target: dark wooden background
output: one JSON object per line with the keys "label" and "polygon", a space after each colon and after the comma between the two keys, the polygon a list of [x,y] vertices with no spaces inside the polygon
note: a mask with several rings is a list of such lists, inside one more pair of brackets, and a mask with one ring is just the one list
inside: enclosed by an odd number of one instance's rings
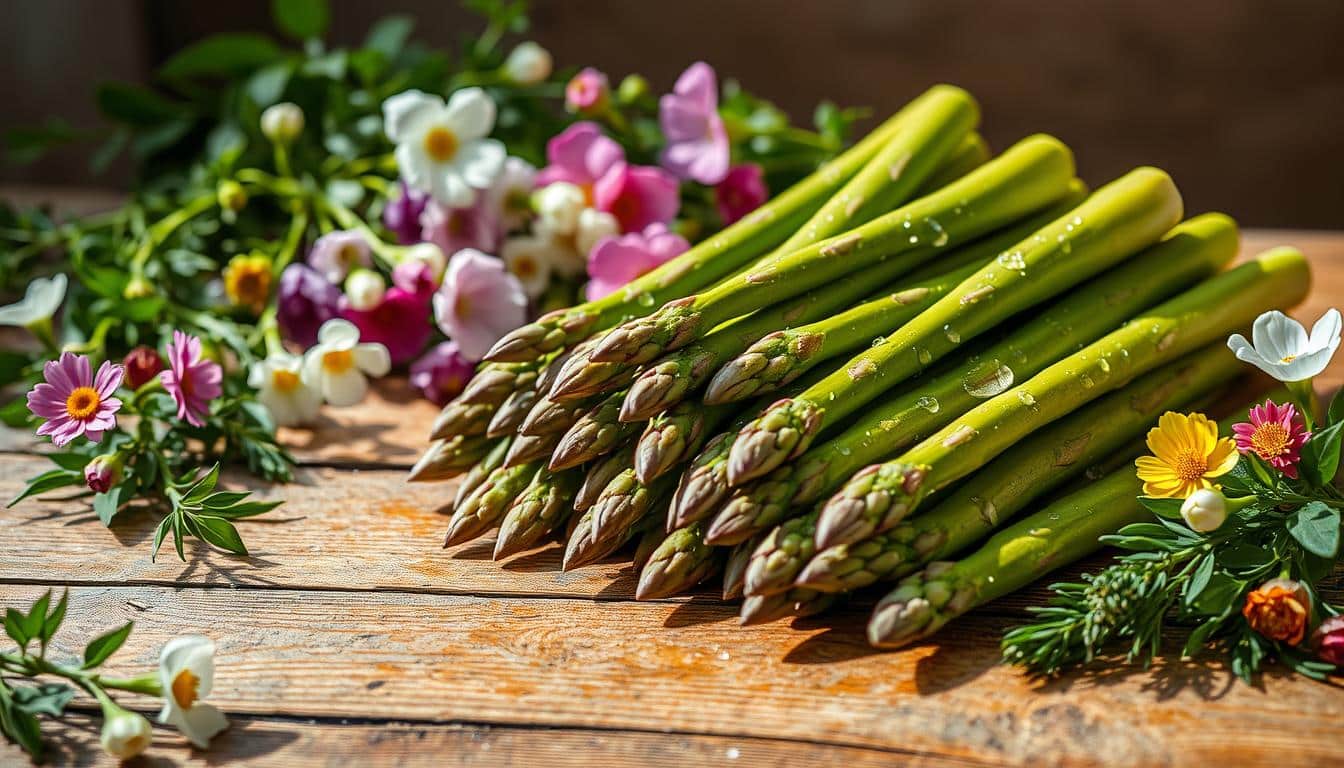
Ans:
{"label": "dark wooden background", "polygon": [[[1076,148],[1084,177],[1098,184],[1139,163],[1159,165],[1176,176],[1192,212],[1221,209],[1250,226],[1344,228],[1344,6],[1340,0],[1064,0],[977,2],[967,0],[536,0],[533,34],[565,64],[592,63],[617,77],[638,70],[664,89],[687,62],[700,57],[803,118],[820,98],[888,112],[933,81],[954,82],[973,91],[983,103],[985,133],[999,148],[1032,131],[1051,131]],[[87,93],[103,78],[142,79],[174,49],[214,31],[268,28],[268,0],[209,3],[174,0],[0,1],[0,78],[7,92],[0,129],[60,114],[79,126],[97,123]],[[451,0],[334,0],[334,37],[357,42],[373,19],[392,11],[418,17],[420,37],[447,44],[477,27]],[[71,152],[29,168],[0,168],[0,180],[89,185],[83,159]],[[123,179],[115,171],[100,184],[114,186]]]}

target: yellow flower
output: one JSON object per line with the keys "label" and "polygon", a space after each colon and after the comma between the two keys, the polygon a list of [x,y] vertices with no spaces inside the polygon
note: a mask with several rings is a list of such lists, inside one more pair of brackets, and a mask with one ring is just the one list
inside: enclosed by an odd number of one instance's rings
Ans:
{"label": "yellow flower", "polygon": [[1213,487],[1212,479],[1231,471],[1239,459],[1235,444],[1231,438],[1218,438],[1217,424],[1200,413],[1185,415],[1169,411],[1160,417],[1157,427],[1148,432],[1147,445],[1154,455],[1136,459],[1137,475],[1142,482],[1145,495],[1164,498],[1185,498],[1200,489]]}
{"label": "yellow flower", "polygon": [[271,261],[266,255],[257,254],[248,256],[239,255],[230,260],[223,273],[225,292],[233,304],[250,308],[254,312],[262,312],[269,297],[272,282]]}

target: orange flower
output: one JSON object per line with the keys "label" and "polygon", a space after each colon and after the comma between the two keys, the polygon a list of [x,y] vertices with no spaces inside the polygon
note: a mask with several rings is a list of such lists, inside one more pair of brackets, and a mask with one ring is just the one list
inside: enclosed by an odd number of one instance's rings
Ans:
{"label": "orange flower", "polygon": [[1270,639],[1296,646],[1301,642],[1305,634],[1310,612],[1310,599],[1305,589],[1297,582],[1286,579],[1274,579],[1263,584],[1247,595],[1242,613],[1253,630]]}

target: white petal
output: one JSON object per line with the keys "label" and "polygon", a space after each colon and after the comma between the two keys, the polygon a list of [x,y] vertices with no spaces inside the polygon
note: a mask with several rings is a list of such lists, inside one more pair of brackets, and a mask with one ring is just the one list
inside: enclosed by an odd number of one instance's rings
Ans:
{"label": "white petal", "polygon": [[475,193],[453,165],[436,167],[431,177],[431,186],[430,193],[434,199],[448,207],[461,208],[468,207],[474,203]]}
{"label": "white petal", "polygon": [[268,361],[263,360],[255,363],[250,367],[247,380],[247,385],[253,389],[264,392],[269,389],[269,385],[271,381],[271,367]]}
{"label": "white petal", "polygon": [[417,143],[405,143],[397,146],[394,153],[398,169],[402,177],[410,187],[426,193],[431,193],[434,169],[433,165],[420,149]]}
{"label": "white petal", "polygon": [[338,407],[344,407],[356,404],[362,400],[368,390],[368,384],[364,375],[357,369],[352,369],[340,374],[328,374],[321,380],[321,388],[324,399],[331,405]]}
{"label": "white petal", "polygon": [[357,345],[353,351],[354,362],[362,371],[376,378],[385,375],[390,369],[390,353],[383,344],[375,343],[363,343]]}
{"label": "white petal", "polygon": [[227,718],[220,710],[210,704],[199,704],[188,710],[177,710],[170,714],[168,721],[181,731],[183,735],[197,747],[203,749],[208,748],[210,739],[226,728],[228,724]]}
{"label": "white petal", "polygon": [[441,98],[424,93],[418,90],[409,90],[388,98],[383,104],[384,130],[389,139],[396,143],[402,143],[411,139],[416,124],[424,121],[443,108],[443,102]]}
{"label": "white petal", "polygon": [[1341,327],[1344,323],[1339,310],[1332,308],[1325,313],[1313,326],[1310,334],[1309,345],[1312,350],[1318,350],[1332,347],[1337,347],[1340,342],[1341,332]]}
{"label": "white petal", "polygon": [[493,184],[501,171],[507,155],[506,149],[501,142],[491,139],[482,139],[468,143],[461,147],[453,162],[466,182],[477,189],[487,189]]}
{"label": "white petal", "polygon": [[1281,381],[1289,382],[1302,381],[1318,375],[1324,371],[1328,365],[1333,354],[1334,350],[1328,348],[1318,350],[1299,356],[1289,363],[1281,365]]}
{"label": "white petal", "polygon": [[1259,315],[1253,326],[1252,337],[1256,351],[1266,360],[1278,362],[1286,357],[1305,353],[1308,339],[1305,329],[1298,323],[1281,312],[1274,310]]}
{"label": "white petal", "polygon": [[318,333],[318,340],[320,344],[335,349],[349,349],[359,341],[360,334],[358,328],[350,321],[340,318],[332,318],[323,323]]}
{"label": "white petal", "polygon": [[1253,365],[1272,377],[1281,380],[1277,364],[1267,360],[1240,334],[1235,334],[1228,339],[1228,346],[1239,360]]}
{"label": "white petal", "polygon": [[493,128],[496,115],[496,106],[491,98],[479,86],[459,89],[450,96],[444,116],[448,125],[461,142],[467,142],[488,135]]}

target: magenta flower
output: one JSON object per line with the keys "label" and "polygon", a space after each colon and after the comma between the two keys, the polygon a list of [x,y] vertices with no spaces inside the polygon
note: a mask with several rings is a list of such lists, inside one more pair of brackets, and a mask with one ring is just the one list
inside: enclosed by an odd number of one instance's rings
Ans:
{"label": "magenta flower", "polygon": [[732,224],[757,208],[767,200],[769,195],[765,182],[762,168],[755,164],[740,164],[732,168],[714,190],[716,207],[724,225]]}
{"label": "magenta flower", "polygon": [[536,186],[543,187],[556,182],[567,182],[579,187],[590,194],[596,181],[617,165],[625,162],[624,150],[617,142],[603,134],[599,126],[591,122],[576,122],[549,140],[547,144],[547,166],[536,175]]}
{"label": "magenta flower", "polygon": [[322,324],[338,314],[341,290],[305,264],[293,263],[285,268],[280,277],[277,301],[277,322],[284,337],[305,348],[316,344],[318,331]]}
{"label": "magenta flower", "polygon": [[729,170],[730,144],[724,124],[718,113],[717,79],[714,69],[704,62],[696,62],[685,70],[674,85],[673,93],[664,95],[660,101],[659,119],[667,144],[661,156],[661,164],[681,179],[695,181],[707,185],[716,185],[724,179]]}
{"label": "magenta flower", "polygon": [[1282,472],[1286,476],[1295,480],[1298,476],[1297,465],[1300,461],[1302,448],[1310,437],[1300,415],[1293,404],[1276,405],[1271,399],[1262,404],[1254,407],[1249,410],[1249,423],[1238,423],[1232,427],[1237,448],[1243,454],[1254,454]]}
{"label": "magenta flower", "polygon": [[664,224],[652,224],[642,232],[604,238],[595,245],[588,259],[588,271],[591,279],[584,289],[588,300],[593,300],[614,292],[634,279],[679,255],[689,249],[689,244],[683,236],[670,232]]}
{"label": "magenta flower", "polygon": [[505,269],[503,262],[472,249],[457,252],[450,260],[443,283],[433,297],[434,316],[441,330],[458,344],[462,354],[470,361],[480,360],[495,342],[526,321],[527,297],[519,280]]}
{"label": "magenta flower", "polygon": [[218,364],[203,357],[200,338],[175,330],[172,341],[167,346],[168,369],[160,373],[160,380],[177,405],[177,417],[194,426],[204,426],[203,416],[208,412],[209,401],[222,395],[222,369]]}
{"label": "magenta flower", "polygon": [[605,105],[610,94],[610,85],[607,76],[595,68],[587,67],[576,74],[567,84],[565,90],[565,107],[572,112],[599,112]]}
{"label": "magenta flower", "polygon": [[391,278],[393,285],[407,292],[412,293],[424,299],[427,305],[430,297],[439,285],[435,280],[435,271],[433,266],[423,261],[407,260],[402,262],[393,268]]}
{"label": "magenta flower", "polygon": [[400,244],[411,244],[421,241],[421,216],[429,199],[429,195],[409,186],[402,180],[399,184],[400,193],[389,201],[384,208],[382,219],[384,226],[393,233]]}
{"label": "magenta flower", "polygon": [[488,253],[495,251],[502,234],[501,224],[488,199],[484,195],[478,197],[472,206],[456,208],[445,206],[437,201],[429,201],[421,217],[421,239],[439,246],[446,255],[468,248],[474,248]]}
{"label": "magenta flower", "polygon": [[361,267],[368,268],[371,264],[371,248],[363,233],[356,231],[333,231],[319,237],[314,243],[307,258],[308,264],[328,281],[339,285],[352,270]]}
{"label": "magenta flower", "polygon": [[84,466],[84,475],[87,486],[96,493],[106,493],[121,480],[123,464],[117,454],[104,454],[93,458]]}
{"label": "magenta flower", "polygon": [[433,326],[430,320],[430,293],[394,286],[386,290],[381,301],[370,309],[358,310],[345,306],[340,315],[352,323],[359,329],[359,337],[362,342],[378,343],[387,347],[392,364],[404,364],[423,350],[433,331]]}
{"label": "magenta flower", "polygon": [[411,384],[422,391],[425,397],[438,406],[444,405],[461,392],[474,374],[474,366],[461,352],[456,342],[449,340],[437,344],[411,365],[409,379]]}
{"label": "magenta flower", "polygon": [[651,225],[669,223],[676,215],[680,205],[679,185],[675,178],[660,168],[621,164],[614,167],[596,182],[593,189],[595,208],[611,213],[619,223],[623,233],[641,232]]}
{"label": "magenta flower", "polygon": [[123,366],[104,361],[94,376],[89,357],[64,351],[58,360],[45,362],[43,373],[45,381],[36,385],[27,395],[27,406],[35,416],[47,420],[35,431],[38,436],[50,436],[54,445],[62,447],[81,435],[93,442],[100,442],[103,432],[116,427],[115,415],[123,403],[112,395],[122,382],[124,371]]}

